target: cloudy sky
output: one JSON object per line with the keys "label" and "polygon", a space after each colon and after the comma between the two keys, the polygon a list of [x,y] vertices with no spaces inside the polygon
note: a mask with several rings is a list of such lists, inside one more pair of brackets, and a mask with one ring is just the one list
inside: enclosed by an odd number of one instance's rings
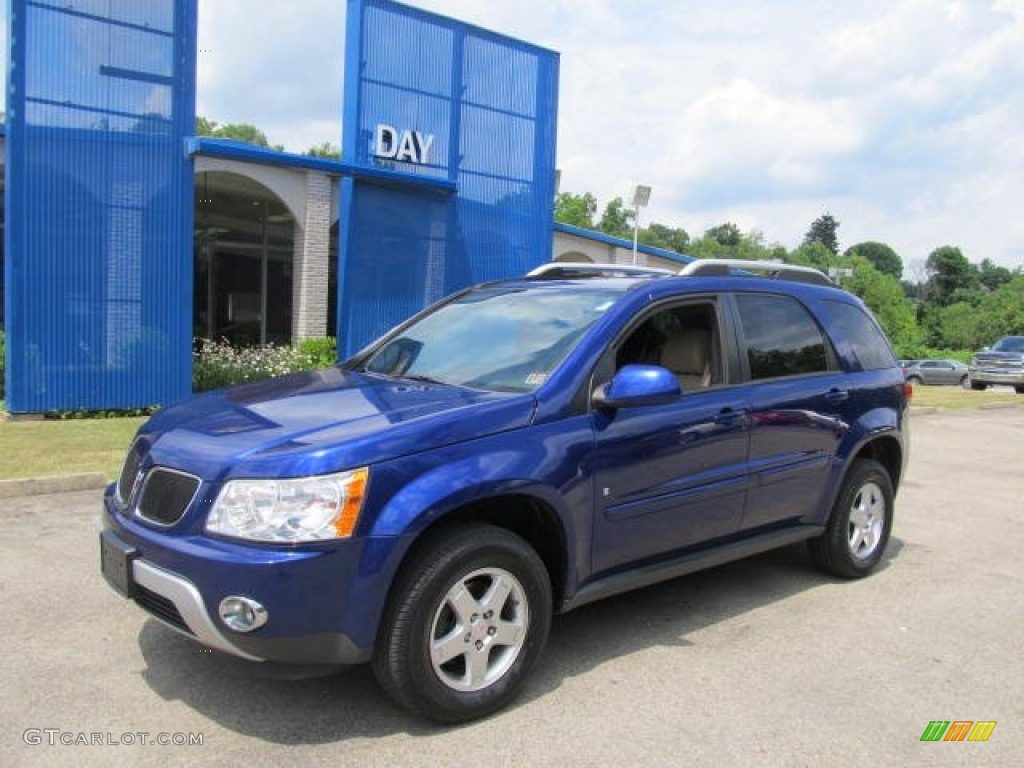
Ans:
{"label": "cloudy sky", "polygon": [[[795,247],[814,218],[828,211],[840,222],[839,237],[844,247],[869,238],[893,245],[912,274],[935,246],[955,244],[975,263],[987,257],[1009,267],[1024,267],[1024,27],[1024,0],[945,2],[941,0],[862,0],[838,3],[825,0],[732,0],[728,3],[679,0],[410,0],[409,4],[471,22],[561,52],[559,155],[563,191],[593,192],[601,203],[627,192],[633,180],[652,185],[654,192],[642,219],[684,228],[694,236],[726,220],[763,233],[765,240]],[[242,0],[200,0],[199,113],[222,122],[252,122],[294,152],[326,140],[339,142],[344,20],[344,0],[302,0],[285,4]]]}

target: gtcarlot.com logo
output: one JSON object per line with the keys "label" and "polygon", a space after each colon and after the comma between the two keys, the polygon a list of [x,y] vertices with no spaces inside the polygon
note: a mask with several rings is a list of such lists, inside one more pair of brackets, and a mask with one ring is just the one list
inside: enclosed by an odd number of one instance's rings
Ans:
{"label": "gtcarlot.com logo", "polygon": [[67,731],[59,728],[28,728],[23,733],[23,740],[26,745],[34,746],[202,746],[204,734],[200,733],[176,733],[124,732],[119,734],[108,732]]}
{"label": "gtcarlot.com logo", "polygon": [[939,741],[954,742],[969,741],[967,742],[988,741],[997,723],[996,721],[930,721],[919,740],[923,742],[935,742]]}

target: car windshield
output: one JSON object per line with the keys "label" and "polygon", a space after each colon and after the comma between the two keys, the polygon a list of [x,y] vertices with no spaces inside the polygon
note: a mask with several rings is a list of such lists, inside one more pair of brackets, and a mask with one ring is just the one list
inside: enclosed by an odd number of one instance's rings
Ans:
{"label": "car windshield", "polygon": [[1007,337],[999,341],[992,347],[993,351],[1004,352],[1024,352],[1024,337]]}
{"label": "car windshield", "polygon": [[442,306],[387,342],[373,353],[360,368],[365,371],[399,377],[501,391],[530,391],[540,386],[585,333],[622,294],[624,284],[612,285],[603,281],[600,285],[584,286],[556,282],[527,286],[492,286],[474,290]]}

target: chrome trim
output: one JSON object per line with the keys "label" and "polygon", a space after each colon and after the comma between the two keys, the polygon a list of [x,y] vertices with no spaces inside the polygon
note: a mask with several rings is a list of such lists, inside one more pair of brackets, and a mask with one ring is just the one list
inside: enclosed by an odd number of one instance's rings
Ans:
{"label": "chrome trim", "polygon": [[154,616],[158,621],[179,633],[190,637],[212,648],[252,661],[264,661],[237,648],[231,642],[219,629],[207,612],[201,595],[195,585],[183,577],[158,567],[142,559],[135,559],[132,564],[133,578],[140,585],[173,603],[184,621],[193,634],[189,635],[179,628]]}
{"label": "chrome trim", "polygon": [[719,276],[730,275],[735,271],[741,271],[749,273],[762,272],[768,277],[777,279],[836,287],[835,283],[821,271],[815,268],[763,260],[717,259],[696,259],[677,273],[686,276],[709,275]]}
{"label": "chrome trim", "polygon": [[[195,501],[202,487],[202,479],[196,475],[172,468],[156,465],[149,468],[145,474],[145,479],[136,492],[133,487],[133,495],[136,499],[134,507],[134,515],[150,525],[164,529],[168,529],[178,524]],[[190,478],[196,482],[195,490],[185,505],[181,515],[173,523],[165,523],[154,519],[145,514],[142,508],[142,502],[145,497],[145,491],[153,475],[158,472],[164,472]]]}
{"label": "chrome trim", "polygon": [[584,262],[548,262],[527,273],[526,277],[530,278],[543,277],[547,275],[554,275],[559,278],[571,278],[576,275],[592,276],[596,274],[601,274],[617,277],[663,277],[672,276],[677,274],[670,270],[656,267]]}
{"label": "chrome trim", "polygon": [[123,511],[128,509],[139,487],[139,482],[143,475],[142,464],[142,456],[138,457],[136,469],[129,488],[127,498],[122,498],[121,493],[121,481],[129,460],[135,452],[139,441],[136,439],[132,441],[126,454],[115,484],[114,500],[117,507]]}

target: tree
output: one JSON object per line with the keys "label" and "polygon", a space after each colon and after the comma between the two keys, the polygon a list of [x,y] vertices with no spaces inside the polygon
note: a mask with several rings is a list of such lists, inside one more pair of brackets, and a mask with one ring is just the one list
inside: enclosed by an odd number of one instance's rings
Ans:
{"label": "tree", "polygon": [[652,223],[649,227],[641,229],[638,235],[638,239],[641,243],[673,251],[679,253],[684,253],[691,242],[688,234],[683,228],[673,228],[657,223]]}
{"label": "tree", "polygon": [[617,197],[607,203],[598,225],[598,229],[608,235],[621,238],[632,238],[632,225],[635,215],[633,211],[625,207],[625,204],[621,197]]}
{"label": "tree", "polygon": [[562,223],[592,230],[594,229],[593,219],[597,208],[597,200],[590,192],[579,195],[575,195],[569,192],[561,192],[556,197],[554,211],[554,219]]}
{"label": "tree", "polygon": [[789,260],[794,263],[812,267],[827,272],[830,267],[838,266],[839,258],[822,242],[815,240],[809,242],[805,242],[791,254]]}
{"label": "tree", "polygon": [[902,259],[891,247],[884,243],[871,241],[867,241],[852,246],[845,251],[844,256],[858,255],[868,260],[881,272],[893,276],[899,281],[903,274],[903,266]]}
{"label": "tree", "polygon": [[269,147],[270,145],[264,132],[252,125],[243,123],[239,124],[228,123],[217,127],[212,135],[219,138],[230,139],[262,147]]}
{"label": "tree", "polygon": [[838,254],[839,250],[839,245],[837,235],[839,224],[830,214],[826,213],[814,221],[805,236],[803,245],[809,245],[815,242],[821,243],[833,254]]}
{"label": "tree", "polygon": [[926,300],[939,306],[947,306],[960,299],[968,298],[970,293],[976,291],[979,285],[977,271],[968,261],[959,248],[947,245],[937,248],[931,252],[926,263],[926,273],[928,277],[924,289]]}
{"label": "tree", "polygon": [[270,145],[264,132],[250,124],[242,123],[237,124],[231,123],[221,125],[214,121],[198,115],[196,121],[196,135],[201,136],[207,136],[234,140],[283,152],[285,148],[281,145]]}
{"label": "tree", "polygon": [[756,230],[743,234],[736,225],[730,222],[708,229],[702,237],[691,241],[687,249],[687,254],[699,258],[730,258],[752,260],[768,260],[783,261],[787,260],[788,254],[785,248],[779,244],[766,245],[762,233]]}
{"label": "tree", "polygon": [[731,222],[727,222],[712,228],[705,231],[704,238],[715,241],[719,245],[727,247],[734,247],[739,245],[743,237],[742,233],[737,225]]}
{"label": "tree", "polygon": [[338,160],[341,155],[340,147],[330,142],[325,141],[308,149],[304,154],[307,156]]}
{"label": "tree", "polygon": [[[923,338],[917,324],[914,310],[911,303],[905,296],[899,281],[895,276],[879,270],[871,261],[858,254],[843,259],[843,265],[853,269],[853,276],[842,280],[842,287],[859,296],[872,311],[894,345],[900,349],[915,349],[922,344]],[[811,247],[824,249],[820,242]]]}
{"label": "tree", "polygon": [[203,116],[197,116],[195,123],[196,136],[213,136],[218,124],[214,121]]}
{"label": "tree", "polygon": [[1010,282],[1014,275],[1009,269],[997,265],[986,257],[980,264],[978,268],[978,278],[981,285],[989,291],[994,291],[1003,285]]}

